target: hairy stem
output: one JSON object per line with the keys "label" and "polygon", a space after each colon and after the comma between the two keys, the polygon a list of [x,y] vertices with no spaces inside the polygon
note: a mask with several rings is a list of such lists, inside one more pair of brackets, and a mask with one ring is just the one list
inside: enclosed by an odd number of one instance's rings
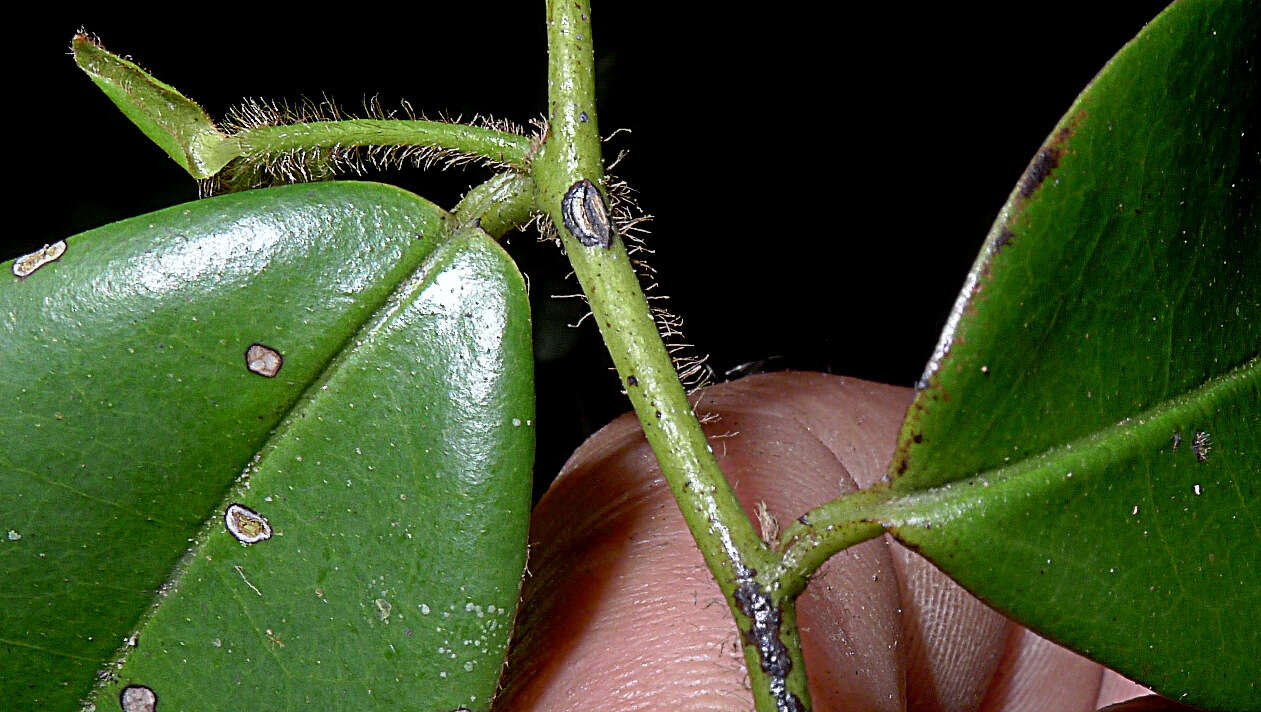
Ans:
{"label": "hairy stem", "polygon": [[530,141],[527,137],[483,127],[427,120],[349,119],[246,128],[233,135],[245,159],[264,159],[268,156],[294,151],[329,150],[348,147],[389,146],[427,148],[481,158],[496,163],[524,169],[529,161]]}
{"label": "hairy stem", "polygon": [[759,710],[808,710],[809,699],[792,602],[772,601],[772,589],[757,571],[779,571],[780,557],[762,542],[717,465],[663,343],[621,239],[610,228],[602,180],[603,166],[594,99],[594,65],[588,0],[548,0],[547,5],[549,57],[549,134],[533,164],[537,205],[555,224],[619,375],[663,473],[702,554],[723,593],[742,633],[750,681]]}

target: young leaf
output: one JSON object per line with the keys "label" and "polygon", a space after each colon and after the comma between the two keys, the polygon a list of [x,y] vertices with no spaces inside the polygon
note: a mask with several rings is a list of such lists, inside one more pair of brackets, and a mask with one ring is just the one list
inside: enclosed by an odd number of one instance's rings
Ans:
{"label": "young leaf", "polygon": [[110,53],[88,35],[80,33],[73,38],[72,45],[76,62],[92,80],[137,127],[196,179],[209,179],[240,154],[236,141],[220,131],[202,108],[172,87],[156,79],[134,63]]}
{"label": "young leaf", "polygon": [[1261,148],[1257,55],[1261,7],[1255,3],[1183,0],[1164,12],[1110,62],[1067,112],[1013,191],[969,276],[901,431],[890,490],[905,497],[885,505],[894,532],[982,598],[1043,633],[1180,700],[1212,708],[1256,709],[1261,602],[1258,477],[1261,471]]}
{"label": "young leaf", "polygon": [[[122,687],[144,684],[171,710],[244,705],[278,693],[291,702],[312,693],[312,678],[337,680],[338,709],[367,708],[381,700],[479,708],[493,690],[524,560],[533,414],[528,316],[522,279],[501,251],[476,230],[462,231],[439,246],[447,214],[406,192],[373,184],[329,183],[246,192],[168,209],[72,237],[62,258],[10,283],[0,292],[5,432],[16,434],[0,458],[0,523],[10,535],[0,548],[0,594],[9,602],[0,629],[0,694],[15,707],[68,708],[86,696],[102,669],[115,706]],[[225,509],[234,530],[258,542],[244,547],[225,526]],[[107,665],[124,640],[125,665]]]}

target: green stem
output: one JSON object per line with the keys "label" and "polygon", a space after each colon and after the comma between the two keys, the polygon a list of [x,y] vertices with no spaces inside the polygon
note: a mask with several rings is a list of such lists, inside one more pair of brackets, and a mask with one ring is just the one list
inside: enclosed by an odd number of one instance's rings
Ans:
{"label": "green stem", "polygon": [[793,599],[803,590],[811,575],[832,555],[848,547],[879,536],[885,532],[875,509],[891,497],[885,489],[875,489],[855,492],[833,500],[810,511],[796,520],[781,534],[780,549],[784,552],[780,571],[775,575],[779,585],[775,592],[775,598]]}
{"label": "green stem", "polygon": [[522,226],[530,221],[534,213],[534,183],[529,176],[511,172],[497,174],[468,192],[452,212],[456,218],[456,228],[475,222],[493,238],[499,239],[508,231]]}
{"label": "green stem", "polygon": [[620,237],[601,227],[607,224],[607,198],[602,187],[603,169],[594,98],[594,68],[588,0],[548,0],[547,7],[549,53],[549,134],[533,165],[537,204],[554,222],[619,375],[670,488],[706,562],[728,602],[742,635],[751,686],[759,710],[808,710],[809,699],[792,601],[772,601],[771,574],[780,570],[780,557],[762,542],[715,461],[666,350]]}
{"label": "green stem", "polygon": [[264,160],[270,156],[291,151],[330,150],[337,148],[375,146],[414,147],[453,152],[458,155],[473,156],[524,170],[529,161],[530,138],[482,127],[428,120],[353,119],[348,120],[288,124],[244,129],[234,135],[243,157],[249,160]]}

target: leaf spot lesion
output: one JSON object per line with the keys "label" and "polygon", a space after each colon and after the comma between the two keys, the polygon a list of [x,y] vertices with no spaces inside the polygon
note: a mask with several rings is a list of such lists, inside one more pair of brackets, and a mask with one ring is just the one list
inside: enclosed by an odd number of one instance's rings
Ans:
{"label": "leaf spot lesion", "polygon": [[14,275],[20,278],[25,278],[51,262],[58,261],[64,254],[67,248],[66,242],[62,240],[50,244],[46,244],[39,249],[15,259],[11,268]]}
{"label": "leaf spot lesion", "polygon": [[260,343],[253,343],[248,348],[245,355],[247,369],[253,373],[269,378],[276,377],[283,364],[283,357],[277,350]]}
{"label": "leaf spot lesion", "polygon": [[158,699],[156,693],[148,686],[132,684],[122,688],[119,699],[120,707],[123,712],[155,712]]}
{"label": "leaf spot lesion", "polygon": [[226,530],[245,546],[272,538],[272,528],[266,517],[251,508],[234,502],[225,509],[224,519]]}
{"label": "leaf spot lesion", "polygon": [[1209,433],[1201,430],[1197,430],[1192,441],[1192,449],[1195,454],[1197,461],[1202,463],[1207,461],[1209,453],[1212,448],[1211,437]]}

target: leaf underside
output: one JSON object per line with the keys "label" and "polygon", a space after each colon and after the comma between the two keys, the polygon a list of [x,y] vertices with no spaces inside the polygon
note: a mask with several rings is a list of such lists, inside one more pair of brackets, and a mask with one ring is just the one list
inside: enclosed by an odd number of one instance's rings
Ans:
{"label": "leaf underside", "polygon": [[241,154],[235,141],[221,132],[202,108],[172,87],[154,78],[134,63],[106,51],[95,39],[81,33],[72,40],[72,49],[77,64],[121,111],[149,138],[196,179],[208,179]]}
{"label": "leaf underside", "polygon": [[[74,709],[104,674],[95,702],[108,710],[126,684],[151,687],[165,709],[293,708],[310,703],[354,709],[415,705],[484,708],[497,677],[522,571],[533,442],[533,402],[528,309],[521,277],[498,247],[477,230],[446,236],[444,211],[403,191],[367,183],[292,186],[202,200],[71,237],[64,258],[0,288],[6,433],[22,433],[0,457],[0,527],[11,533],[0,544],[6,614],[0,627],[0,693],[15,708]],[[273,536],[245,547],[224,528],[226,504],[239,503],[266,517]],[[281,354],[280,370],[268,378],[268,361],[246,357],[255,343]]]}
{"label": "leaf underside", "polygon": [[1166,10],[1110,62],[1062,118],[1006,203],[964,287],[902,427],[881,517],[901,540],[914,547],[977,595],[1022,622],[1174,698],[1209,708],[1257,710],[1261,603],[1261,502],[1256,491],[1261,474],[1261,175],[1257,54],[1261,10],[1256,3],[1185,0]]}

